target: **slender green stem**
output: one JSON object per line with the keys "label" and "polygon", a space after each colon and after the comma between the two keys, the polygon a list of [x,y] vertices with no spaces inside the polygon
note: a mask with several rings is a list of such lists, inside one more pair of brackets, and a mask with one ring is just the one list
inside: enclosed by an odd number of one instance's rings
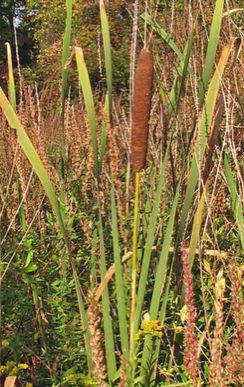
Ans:
{"label": "slender green stem", "polygon": [[73,0],[66,0],[66,18],[65,31],[63,40],[62,57],[62,78],[61,101],[61,175],[64,179],[65,171],[66,158],[65,149],[65,101],[67,93],[68,87],[68,70],[66,67],[66,63],[68,60],[70,53],[70,47],[72,28],[72,12]]}
{"label": "slender green stem", "polygon": [[[106,358],[108,375],[109,383],[113,380],[115,376],[117,371],[115,351],[115,347],[113,331],[113,327],[112,320],[110,312],[111,309],[110,304],[110,299],[108,287],[106,287],[103,293],[102,298],[102,308],[104,327],[104,335]],[[100,243],[100,266],[101,280],[103,281],[107,271],[106,264],[106,257],[105,244],[104,229],[102,215],[102,208],[99,196],[99,194],[97,198],[98,212],[98,231]]]}
{"label": "slender green stem", "polygon": [[[8,72],[8,92],[9,100],[13,109],[16,113],[17,110],[16,93],[16,91],[15,82],[13,69],[13,65],[11,47],[9,43],[6,43],[7,54]],[[21,227],[23,231],[26,231],[27,225],[25,214],[24,202],[20,207],[19,216]],[[17,189],[19,202],[21,202],[22,196],[22,192],[21,185],[19,179],[19,177],[17,177]]]}
{"label": "slender green stem", "polygon": [[135,178],[135,194],[134,209],[133,232],[133,238],[132,261],[132,272],[131,295],[131,299],[130,322],[130,358],[132,361],[134,349],[134,336],[135,318],[136,298],[136,294],[137,272],[137,251],[138,239],[139,217],[139,210],[140,188],[140,181],[141,173],[136,171]]}
{"label": "slender green stem", "polygon": [[37,323],[38,327],[41,337],[43,349],[44,349],[46,353],[47,350],[47,347],[45,335],[43,327],[43,324],[42,319],[40,313],[39,299],[38,292],[37,284],[33,282],[34,283],[31,283],[32,296],[37,318]]}

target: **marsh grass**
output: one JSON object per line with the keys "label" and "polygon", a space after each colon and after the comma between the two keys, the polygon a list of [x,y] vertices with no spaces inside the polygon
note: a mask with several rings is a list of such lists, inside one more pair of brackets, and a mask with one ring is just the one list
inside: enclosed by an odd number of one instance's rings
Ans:
{"label": "marsh grass", "polygon": [[[188,10],[188,17],[193,19],[185,43],[169,35],[149,9],[142,16],[143,24],[155,34],[155,44],[152,38],[147,41],[152,54],[144,50],[139,54],[138,69],[144,54],[148,67],[135,74],[131,142],[131,160],[136,183],[127,180],[129,135],[124,130],[126,113],[112,92],[112,54],[108,19],[104,3],[100,0],[100,13],[106,80],[106,89],[103,96],[98,96],[92,86],[82,48],[76,46],[71,50],[72,1],[66,0],[67,18],[63,43],[61,93],[61,119],[57,101],[53,101],[54,119],[49,116],[52,105],[45,87],[33,100],[30,90],[25,101],[25,115],[18,109],[10,49],[7,44],[9,72],[9,99],[0,88],[1,124],[1,153],[3,162],[1,166],[1,203],[3,207],[1,214],[1,331],[4,339],[0,343],[2,359],[8,355],[6,340],[10,342],[10,354],[18,353],[4,320],[8,299],[17,308],[8,291],[9,284],[22,273],[21,245],[31,231],[35,235],[32,247],[34,271],[29,273],[37,322],[32,328],[44,337],[41,352],[36,344],[21,355],[28,359],[33,355],[40,369],[47,368],[49,375],[44,378],[46,385],[67,385],[70,376],[83,383],[88,376],[95,378],[98,385],[144,386],[155,385],[191,385],[242,382],[242,322],[238,316],[244,301],[239,287],[243,277],[241,262],[243,254],[243,168],[229,137],[235,129],[229,120],[229,105],[239,116],[241,92],[235,88],[228,96],[226,87],[241,59],[241,39],[222,37],[224,1],[216,0],[207,39],[202,37],[203,57],[199,58],[195,32],[202,22],[203,14]],[[16,199],[14,179],[22,177],[13,152],[12,133],[16,134],[22,157],[29,159],[26,175],[32,169],[40,181],[29,179],[28,200],[25,204],[26,227],[21,222],[14,226],[11,209]],[[67,76],[73,60],[76,66],[80,87],[80,99],[71,100],[68,93]],[[174,70],[166,81],[161,72],[169,63],[157,53],[157,42],[167,48],[175,63]],[[215,205],[215,216],[211,204],[220,183],[220,187],[226,184],[226,197],[231,203],[225,205],[226,215]],[[47,197],[40,205],[37,220],[32,211],[37,191]],[[51,133],[44,127],[52,119],[56,142],[51,149]],[[54,180],[47,165],[52,161],[52,168],[63,171],[58,180]],[[44,130],[42,153],[34,138],[40,136],[40,121]],[[40,311],[38,298],[47,293],[51,294]],[[233,258],[236,262],[237,272],[229,273],[228,266]],[[9,181],[3,172],[10,167],[9,159],[13,165]],[[228,358],[231,363],[236,355],[236,370],[228,366]],[[154,92],[152,93],[153,58],[155,75]],[[68,351],[61,338],[72,343]],[[74,160],[78,173],[69,170]],[[125,203],[123,196],[126,191],[131,203]],[[45,326],[45,309],[51,326]],[[25,296],[22,309],[31,303]],[[77,324],[75,306],[78,305],[79,319]],[[29,222],[28,210],[32,213],[34,221]],[[38,112],[38,125],[32,126]],[[71,327],[72,337],[64,333]],[[230,317],[229,307],[234,314],[234,319]],[[75,143],[80,128],[80,140]],[[60,364],[59,355],[64,363]]]}

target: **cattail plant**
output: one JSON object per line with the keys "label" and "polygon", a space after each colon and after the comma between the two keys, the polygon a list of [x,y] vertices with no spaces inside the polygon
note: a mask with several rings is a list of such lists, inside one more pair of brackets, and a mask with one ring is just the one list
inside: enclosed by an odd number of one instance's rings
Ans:
{"label": "cattail plant", "polygon": [[134,328],[135,318],[136,296],[137,268],[137,246],[138,230],[139,210],[140,180],[141,172],[145,166],[146,162],[147,147],[148,141],[149,121],[152,95],[153,75],[153,63],[152,54],[144,48],[141,51],[138,60],[135,75],[134,92],[134,96],[132,116],[131,150],[131,157],[132,169],[135,174],[135,191],[134,214],[133,237],[132,275],[131,296],[130,327],[130,352],[131,358],[133,357],[134,345]]}

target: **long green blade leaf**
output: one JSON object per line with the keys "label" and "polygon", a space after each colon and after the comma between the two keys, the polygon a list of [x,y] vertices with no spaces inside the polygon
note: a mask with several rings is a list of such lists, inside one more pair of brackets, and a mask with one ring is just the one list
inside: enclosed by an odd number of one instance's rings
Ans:
{"label": "long green blade leaf", "polygon": [[184,61],[184,56],[171,37],[156,21],[152,19],[152,17],[146,12],[142,14],[141,17],[163,40],[167,43],[172,50],[178,57],[181,61]]}
{"label": "long green blade leaf", "polygon": [[71,32],[72,28],[72,0],[66,0],[66,23],[62,51],[62,56],[61,60],[62,68],[61,73],[62,77],[61,98],[61,145],[60,149],[61,159],[61,176],[64,177],[65,173],[66,158],[65,147],[65,121],[64,123],[65,117],[65,100],[67,93],[68,84],[67,83],[68,73],[68,69],[66,63],[69,57],[70,51]]}
{"label": "long green blade leaf", "polygon": [[[170,246],[172,241],[172,237],[175,220],[176,211],[179,197],[180,187],[179,183],[177,190],[170,213],[169,220],[167,226],[162,249],[161,252],[157,269],[151,301],[150,310],[149,309],[150,320],[159,320],[159,309],[161,300],[168,296],[167,292],[162,296],[163,289],[165,288],[165,282],[166,278],[167,268]],[[152,343],[150,339],[146,340],[144,345],[143,352],[141,367],[141,372],[143,377],[143,375],[152,349],[151,345]]]}
{"label": "long green blade leaf", "polygon": [[104,112],[105,116],[102,122],[101,142],[100,148],[99,167],[99,172],[101,175],[103,165],[103,161],[105,153],[107,141],[107,134],[109,115],[109,99],[108,94],[107,92],[105,99]]}
{"label": "long green blade leaf", "polygon": [[230,163],[228,159],[228,157],[225,153],[224,159],[224,163],[227,182],[231,197],[233,211],[238,228],[242,248],[244,251],[244,215],[243,217],[244,212],[241,201],[239,197],[234,179],[231,169]]}
{"label": "long green blade leaf", "polygon": [[112,104],[112,56],[111,49],[110,34],[108,21],[103,0],[100,0],[100,13],[102,32],[104,49],[105,63],[106,78],[108,95],[109,101],[109,114],[111,114]]}
{"label": "long green blade leaf", "polygon": [[89,129],[90,129],[94,160],[96,177],[99,178],[99,170],[97,138],[97,130],[96,115],[94,102],[91,85],[89,76],[85,62],[82,49],[76,46],[74,50],[75,51],[75,55],[80,82],[82,89],[83,94],[88,118]]}
{"label": "long green blade leaf", "polygon": [[215,61],[216,52],[219,41],[220,32],[222,20],[222,16],[223,10],[224,0],[217,0],[216,3],[209,36],[207,51],[204,64],[202,76],[202,80],[200,85],[199,96],[199,102],[200,108],[204,100],[205,92],[207,91],[208,85],[211,75]]}
{"label": "long green blade leaf", "polygon": [[66,63],[69,57],[70,51],[71,32],[72,30],[72,6],[73,0],[66,0],[66,24],[64,37],[63,41],[62,56],[62,83],[61,100],[62,122],[64,119],[65,97],[66,97],[67,91],[67,84],[68,70],[66,67]]}
{"label": "long green blade leaf", "polygon": [[[205,201],[205,197],[204,192],[201,196],[197,209],[195,213],[194,218],[192,229],[191,238],[189,248],[189,258],[188,258],[190,263],[193,264],[196,253],[197,245],[199,240],[203,217],[204,213]],[[206,184],[205,190],[207,191],[207,186]]]}
{"label": "long green blade leaf", "polygon": [[125,296],[125,284],[123,278],[123,269],[121,259],[121,253],[119,243],[118,220],[117,221],[116,203],[113,183],[112,185],[111,192],[111,201],[112,223],[113,249],[114,253],[115,269],[115,278],[116,292],[118,312],[119,321],[120,339],[121,340],[122,352],[126,360],[128,353],[129,345],[128,347],[129,339],[128,333],[127,314]]}
{"label": "long green blade leaf", "polygon": [[134,331],[135,333],[139,330],[140,318],[145,295],[148,273],[150,262],[151,255],[155,234],[156,227],[157,225],[157,221],[163,188],[164,187],[166,167],[167,167],[168,153],[168,148],[166,153],[159,178],[158,185],[155,197],[151,216],[147,232],[147,236],[146,240],[144,253],[140,275],[138,290],[137,295],[137,302],[135,316],[135,320]]}
{"label": "long green blade leaf", "polygon": [[179,102],[184,83],[186,78],[187,72],[189,68],[189,64],[190,56],[192,48],[193,40],[193,35],[195,27],[195,25],[185,46],[184,52],[183,54],[184,58],[181,60],[179,65],[177,71],[178,72],[175,78],[172,89],[169,96],[168,111],[168,115],[169,119],[170,119],[173,113],[177,111],[177,109]]}
{"label": "long green blade leaf", "polygon": [[171,246],[173,230],[174,226],[176,212],[179,196],[180,185],[179,183],[177,190],[170,213],[169,219],[166,230],[163,244],[158,265],[155,280],[154,285],[149,314],[150,312],[150,318],[153,320],[158,318],[158,312],[161,298],[162,294],[162,287],[165,281],[166,275],[167,265],[170,247]]}
{"label": "long green blade leaf", "polygon": [[[109,381],[113,380],[115,376],[117,367],[116,366],[115,348],[112,321],[110,313],[110,301],[108,288],[107,285],[103,292],[102,297],[102,306],[104,329],[104,334],[106,357],[107,369],[108,373]],[[105,250],[104,233],[103,224],[100,206],[99,207],[99,211],[98,228],[100,243],[100,262],[101,282],[107,273],[106,264]]]}
{"label": "long green blade leaf", "polygon": [[15,112],[16,110],[16,96],[15,83],[13,71],[12,57],[11,48],[9,43],[6,43],[7,52],[8,70],[8,84],[9,100]]}
{"label": "long green blade leaf", "polygon": [[[10,44],[6,43],[7,52],[8,72],[8,92],[9,100],[14,111],[16,112],[17,108],[16,95],[16,91],[14,75],[13,70],[12,56]],[[26,218],[25,214],[24,203],[23,203],[20,208],[20,219],[21,225],[23,230],[25,230],[27,225],[26,222]],[[17,188],[19,199],[20,203],[22,198],[21,189],[21,185],[19,180],[17,177]]]}

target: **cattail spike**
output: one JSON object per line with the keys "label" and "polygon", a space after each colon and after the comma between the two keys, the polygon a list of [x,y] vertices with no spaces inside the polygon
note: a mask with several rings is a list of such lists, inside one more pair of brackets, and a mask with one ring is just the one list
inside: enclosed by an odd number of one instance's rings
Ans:
{"label": "cattail spike", "polygon": [[149,122],[152,95],[153,75],[153,62],[152,55],[149,51],[142,49],[139,56],[135,73],[134,94],[134,98],[132,116],[132,126],[131,149],[131,154],[132,170],[135,172],[139,172],[145,167],[146,159],[148,138]]}

